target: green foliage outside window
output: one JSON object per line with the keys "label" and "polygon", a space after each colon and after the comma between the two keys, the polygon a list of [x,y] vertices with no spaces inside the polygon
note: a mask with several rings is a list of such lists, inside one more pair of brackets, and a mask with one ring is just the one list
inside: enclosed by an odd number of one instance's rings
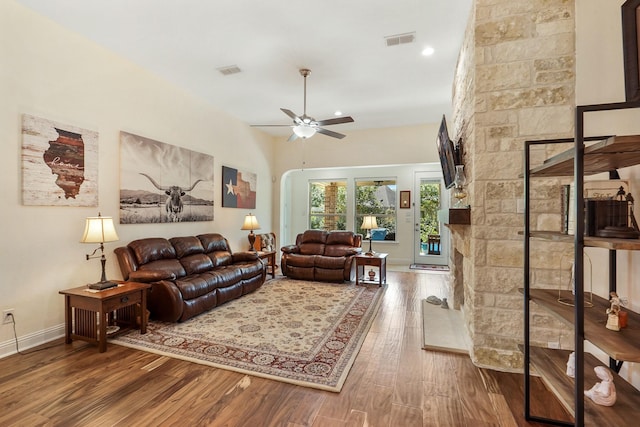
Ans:
{"label": "green foliage outside window", "polygon": [[440,208],[440,183],[421,183],[420,188],[420,207],[421,211],[420,232],[420,238],[422,243],[426,243],[428,240],[427,235],[440,235],[439,222],[437,217],[437,213]]}
{"label": "green foliage outside window", "polygon": [[379,228],[387,229],[387,235],[395,235],[396,231],[396,184],[395,180],[382,180],[376,181],[366,180],[356,181],[356,232],[366,236],[368,231],[360,229],[364,216],[371,215],[376,216],[376,221]]}
{"label": "green foliage outside window", "polygon": [[[347,198],[345,181],[318,181],[309,183],[310,207],[309,228],[319,230],[346,230],[346,208]],[[327,205],[329,195],[335,191],[336,200],[334,205]]]}

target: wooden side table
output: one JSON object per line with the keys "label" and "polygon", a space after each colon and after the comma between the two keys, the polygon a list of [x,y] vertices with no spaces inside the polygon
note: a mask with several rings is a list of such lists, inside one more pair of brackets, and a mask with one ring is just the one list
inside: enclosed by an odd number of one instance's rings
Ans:
{"label": "wooden side table", "polygon": [[270,274],[272,275],[272,278],[275,278],[276,257],[275,259],[276,252],[274,251],[257,251],[258,256],[260,259],[264,259],[267,260],[268,266],[271,270]]}
{"label": "wooden side table", "polygon": [[101,291],[94,291],[85,286],[65,290],[58,292],[65,296],[65,343],[70,344],[73,339],[77,339],[98,344],[99,352],[105,352],[107,348],[107,326],[110,321],[124,330],[139,328],[142,335],[146,333],[147,323],[146,308],[147,290],[152,286],[144,283],[130,282],[118,282],[119,286]]}
{"label": "wooden side table", "polygon": [[[355,255],[356,271],[356,287],[361,283],[376,283],[380,286],[386,283],[386,259],[388,254],[384,253],[376,253],[372,255],[361,254]],[[373,266],[378,267],[379,273],[376,275],[378,280],[370,280],[365,272],[365,266]]]}

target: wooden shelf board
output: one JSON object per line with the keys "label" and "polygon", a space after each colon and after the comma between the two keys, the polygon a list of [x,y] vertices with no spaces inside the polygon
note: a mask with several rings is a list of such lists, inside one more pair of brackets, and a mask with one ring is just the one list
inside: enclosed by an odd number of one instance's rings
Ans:
{"label": "wooden shelf board", "polygon": [[[640,418],[640,407],[638,403],[640,392],[612,371],[617,395],[616,403],[611,408],[595,404],[588,398],[584,396],[585,418],[585,425],[603,427],[611,426],[617,427],[637,422]],[[574,380],[566,375],[566,365],[570,351],[564,350],[549,349],[531,346],[531,363],[546,385],[558,398],[567,411],[575,417],[574,402]],[[593,370],[596,366],[605,365],[594,356],[589,353],[584,353],[584,383],[585,389],[590,389],[595,383],[600,381]]]}
{"label": "wooden shelf board", "polygon": [[[584,164],[584,175],[591,175],[640,164],[640,135],[630,135],[626,136],[612,136],[585,147]],[[575,148],[570,149],[546,160],[543,165],[531,169],[530,174],[537,177],[548,176],[573,176],[574,172],[574,166]]]}
{"label": "wooden shelf board", "polygon": [[[625,308],[628,313],[628,326],[618,331],[611,331],[605,327],[607,317],[606,309],[610,307],[610,301],[593,294],[593,307],[584,308],[584,328],[585,338],[614,359],[619,361],[640,362],[640,315]],[[564,321],[572,325],[574,324],[574,307],[557,302],[559,290],[530,289],[531,300],[548,310]],[[585,294],[585,300],[589,298]]]}
{"label": "wooden shelf board", "polygon": [[[596,247],[614,250],[640,250],[640,239],[629,239],[607,238],[592,236],[584,236],[584,243],[585,247]],[[547,231],[532,231],[529,237],[545,240],[559,242],[574,243],[575,239],[575,235],[564,234],[559,232]]]}

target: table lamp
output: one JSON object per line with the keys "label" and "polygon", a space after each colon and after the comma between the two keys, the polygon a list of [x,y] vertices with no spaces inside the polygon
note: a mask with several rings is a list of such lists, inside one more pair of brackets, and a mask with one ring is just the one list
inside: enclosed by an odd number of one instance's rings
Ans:
{"label": "table lamp", "polygon": [[362,226],[361,224],[361,229],[368,230],[368,235],[370,243],[368,252],[365,253],[365,255],[373,256],[375,253],[372,249],[372,230],[378,228],[377,221],[375,216],[364,216]]}
{"label": "table lamp", "polygon": [[[99,282],[87,285],[91,289],[102,290],[117,286],[117,283],[106,280],[105,267],[106,259],[104,253],[104,243],[120,240],[115,230],[112,217],[104,217],[99,213],[97,217],[86,217],[85,229],[82,237],[80,243],[98,243],[101,245],[91,253],[86,255],[87,260],[94,258],[100,257],[102,268],[101,278]],[[100,255],[95,255],[98,250],[102,251]]]}
{"label": "table lamp", "polygon": [[260,226],[255,215],[250,213],[245,216],[244,222],[240,230],[250,230],[248,238],[250,245],[249,251],[256,251],[254,246],[255,240],[255,235],[253,231],[254,230],[260,229]]}

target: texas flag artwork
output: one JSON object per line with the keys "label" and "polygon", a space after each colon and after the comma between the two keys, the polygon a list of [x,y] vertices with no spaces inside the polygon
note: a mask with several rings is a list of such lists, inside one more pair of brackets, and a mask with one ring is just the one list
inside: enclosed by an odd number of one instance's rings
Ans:
{"label": "texas flag artwork", "polygon": [[222,166],[222,207],[255,209],[256,205],[257,174],[239,170],[230,167]]}

